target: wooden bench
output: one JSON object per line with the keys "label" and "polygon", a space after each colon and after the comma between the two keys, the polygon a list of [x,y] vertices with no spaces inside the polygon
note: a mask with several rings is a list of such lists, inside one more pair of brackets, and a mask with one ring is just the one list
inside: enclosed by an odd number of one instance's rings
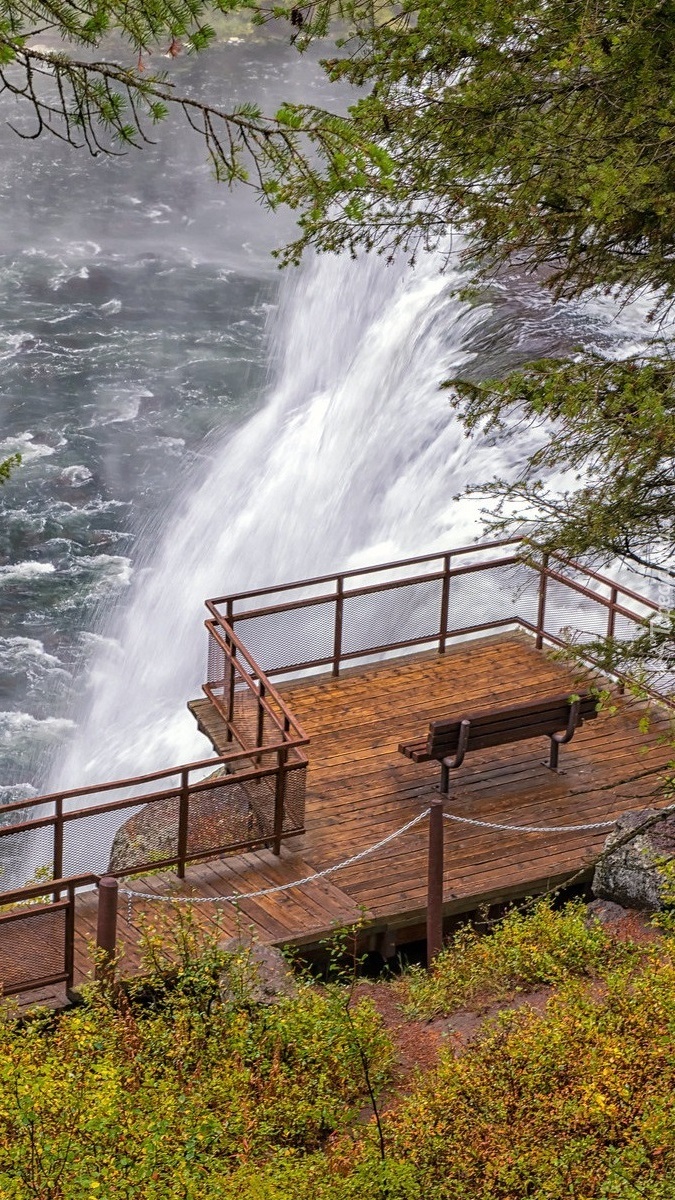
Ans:
{"label": "wooden bench", "polygon": [[453,717],[430,722],[428,737],[398,745],[399,752],[416,762],[441,761],[440,792],[447,795],[449,783],[449,770],[460,767],[468,750],[479,750],[546,735],[550,740],[549,768],[557,771],[559,746],[570,742],[577,728],[586,721],[597,717],[597,699],[586,691],[573,699],[568,693],[499,709],[484,709],[469,717]]}

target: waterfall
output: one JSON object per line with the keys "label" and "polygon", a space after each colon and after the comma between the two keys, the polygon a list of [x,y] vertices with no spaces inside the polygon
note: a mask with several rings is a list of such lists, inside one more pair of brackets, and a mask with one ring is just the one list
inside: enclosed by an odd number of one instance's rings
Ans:
{"label": "waterfall", "polygon": [[91,666],[74,741],[50,780],[50,789],[135,774],[205,755],[209,750],[184,705],[200,693],[205,669],[204,599],[210,596],[465,543],[477,530],[475,506],[452,499],[466,484],[505,468],[502,450],[468,442],[438,383],[471,359],[471,334],[486,318],[486,306],[471,306],[453,295],[461,279],[456,270],[442,270],[442,257],[430,254],[415,268],[378,259],[317,258],[285,278],[270,337],[273,376],[266,405],[218,446],[204,475],[182,480],[183,495],[159,533],[149,531],[135,565],[135,577],[124,613],[114,619]]}

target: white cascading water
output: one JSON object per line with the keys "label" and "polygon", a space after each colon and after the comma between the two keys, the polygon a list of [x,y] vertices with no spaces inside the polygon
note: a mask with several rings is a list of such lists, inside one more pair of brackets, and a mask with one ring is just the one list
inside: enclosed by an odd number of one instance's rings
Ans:
{"label": "white cascading water", "polygon": [[273,359],[279,366],[267,405],[219,447],[203,480],[185,480],[186,494],[154,545],[145,544],[126,611],[94,662],[74,743],[50,781],[50,790],[136,774],[205,755],[208,750],[184,704],[200,694],[205,668],[204,600],[210,596],[457,545],[470,540],[476,528],[475,506],[452,501],[465,484],[505,468],[501,451],[468,443],[438,383],[472,357],[466,339],[487,312],[459,301],[452,293],[460,280],[456,273],[441,270],[441,257],[430,256],[417,268],[387,266],[380,260],[318,259],[284,283],[273,338]]}

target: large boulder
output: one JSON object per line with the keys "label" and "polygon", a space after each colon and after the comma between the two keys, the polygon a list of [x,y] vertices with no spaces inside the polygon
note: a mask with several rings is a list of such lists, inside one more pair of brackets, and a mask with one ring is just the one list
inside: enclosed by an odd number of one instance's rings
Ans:
{"label": "large boulder", "polygon": [[658,815],[658,810],[649,808],[636,812],[629,812],[620,817],[606,840],[603,856],[596,867],[592,887],[596,896],[627,908],[655,911],[663,906],[664,882],[661,866],[675,857],[675,814],[666,817],[643,832],[636,832],[625,844],[619,845],[633,830],[637,830],[650,818]]}
{"label": "large boulder", "polygon": [[281,951],[274,947],[257,942],[238,938],[230,938],[219,947],[232,956],[226,969],[218,980],[222,1002],[235,1005],[248,1004],[272,1005],[284,997],[291,997],[296,994],[297,988],[296,980],[288,963]]}
{"label": "large boulder", "polygon": [[[234,784],[222,789],[208,790],[194,794],[190,799],[188,841],[189,852],[195,853],[202,849],[206,853],[213,848],[230,842],[235,844],[260,835],[260,827],[244,786]],[[118,872],[177,857],[179,797],[171,797],[144,806],[125,821],[116,832],[111,851],[109,871]],[[223,772],[219,771],[209,778],[218,778]]]}

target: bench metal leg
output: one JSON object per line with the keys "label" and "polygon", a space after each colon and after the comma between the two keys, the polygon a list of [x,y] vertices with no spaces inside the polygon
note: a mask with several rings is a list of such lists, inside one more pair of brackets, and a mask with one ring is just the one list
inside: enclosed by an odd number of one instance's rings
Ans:
{"label": "bench metal leg", "polygon": [[580,700],[576,700],[571,703],[567,727],[564,732],[552,734],[550,738],[550,753],[548,765],[549,769],[554,770],[558,770],[559,746],[569,743],[573,737],[579,721],[580,704]]}
{"label": "bench metal leg", "polygon": [[559,749],[559,744],[552,735],[550,739],[550,752],[548,764],[549,769],[556,771],[558,769]]}
{"label": "bench metal leg", "polygon": [[466,719],[461,721],[457,747],[457,750],[454,756],[449,756],[441,760],[441,773],[440,790],[441,794],[447,795],[449,790],[449,770],[457,768],[462,765],[468,745],[470,729],[470,721]]}

